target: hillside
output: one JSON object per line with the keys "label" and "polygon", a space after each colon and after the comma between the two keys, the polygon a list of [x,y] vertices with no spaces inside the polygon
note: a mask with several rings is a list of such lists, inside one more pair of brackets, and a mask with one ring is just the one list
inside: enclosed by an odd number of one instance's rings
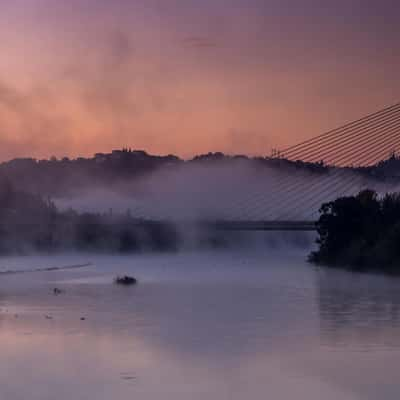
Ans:
{"label": "hillside", "polygon": [[88,182],[93,186],[99,185],[108,187],[123,182],[128,182],[160,170],[166,170],[180,166],[184,167],[192,164],[213,165],[225,165],[239,162],[258,169],[268,167],[284,171],[299,170],[303,169],[309,172],[322,173],[326,171],[325,167],[319,164],[304,163],[266,157],[249,157],[242,155],[231,156],[220,153],[210,153],[196,156],[189,160],[185,160],[173,155],[160,156],[152,155],[140,150],[121,149],[123,150],[115,150],[110,153],[98,153],[90,158],[81,158],[72,159],[66,158],[58,159],[54,158],[38,160],[33,158],[19,158],[0,163],[0,175],[7,178],[15,188],[44,196],[61,196],[87,186]]}

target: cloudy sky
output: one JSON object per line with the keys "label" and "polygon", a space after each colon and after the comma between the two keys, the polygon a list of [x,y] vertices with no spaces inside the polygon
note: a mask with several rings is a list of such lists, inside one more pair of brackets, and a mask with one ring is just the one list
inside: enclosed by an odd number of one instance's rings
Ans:
{"label": "cloudy sky", "polygon": [[0,160],[21,156],[47,157],[88,155],[125,146],[147,150],[154,153],[175,153],[184,157],[207,151],[269,155],[271,148],[281,148],[397,102],[400,98],[399,2],[385,0],[105,0],[0,0]]}

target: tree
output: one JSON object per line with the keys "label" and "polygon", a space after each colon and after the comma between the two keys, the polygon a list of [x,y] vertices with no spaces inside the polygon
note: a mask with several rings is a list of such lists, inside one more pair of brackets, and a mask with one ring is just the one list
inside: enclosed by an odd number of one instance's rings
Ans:
{"label": "tree", "polygon": [[398,250],[400,241],[400,194],[388,194],[383,199],[379,199],[376,192],[369,190],[361,191],[357,196],[343,197],[331,202],[323,204],[320,210],[320,217],[317,223],[318,236],[317,241],[319,248],[310,255],[310,261],[320,264],[344,266],[361,270],[377,269],[393,271],[394,265],[400,265],[400,250]]}

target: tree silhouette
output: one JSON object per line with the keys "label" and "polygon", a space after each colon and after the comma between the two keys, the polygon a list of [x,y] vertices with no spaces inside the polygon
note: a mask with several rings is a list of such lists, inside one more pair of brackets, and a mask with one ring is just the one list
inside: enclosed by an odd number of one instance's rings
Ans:
{"label": "tree silhouette", "polygon": [[320,211],[320,217],[317,223],[318,239],[317,237],[318,250],[312,253],[309,258],[311,262],[360,270],[380,270],[386,272],[400,272],[400,250],[398,250],[400,241],[400,194],[388,194],[379,200],[376,192],[369,190],[364,190],[356,196],[344,197],[322,205]]}

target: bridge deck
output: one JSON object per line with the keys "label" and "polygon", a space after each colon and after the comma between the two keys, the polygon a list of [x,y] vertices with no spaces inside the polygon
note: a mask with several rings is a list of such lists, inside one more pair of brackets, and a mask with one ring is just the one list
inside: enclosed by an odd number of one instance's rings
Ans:
{"label": "bridge deck", "polygon": [[235,231],[313,231],[317,230],[315,221],[219,221],[214,223],[209,223],[210,227],[213,227],[218,230]]}
{"label": "bridge deck", "polygon": [[201,221],[176,221],[162,220],[158,221],[154,220],[142,220],[135,223],[138,226],[148,226],[150,225],[155,226],[167,224],[177,225],[184,229],[186,227],[190,228],[194,226],[223,231],[314,231],[317,229],[315,221],[263,221],[229,220],[209,221],[211,220]]}

